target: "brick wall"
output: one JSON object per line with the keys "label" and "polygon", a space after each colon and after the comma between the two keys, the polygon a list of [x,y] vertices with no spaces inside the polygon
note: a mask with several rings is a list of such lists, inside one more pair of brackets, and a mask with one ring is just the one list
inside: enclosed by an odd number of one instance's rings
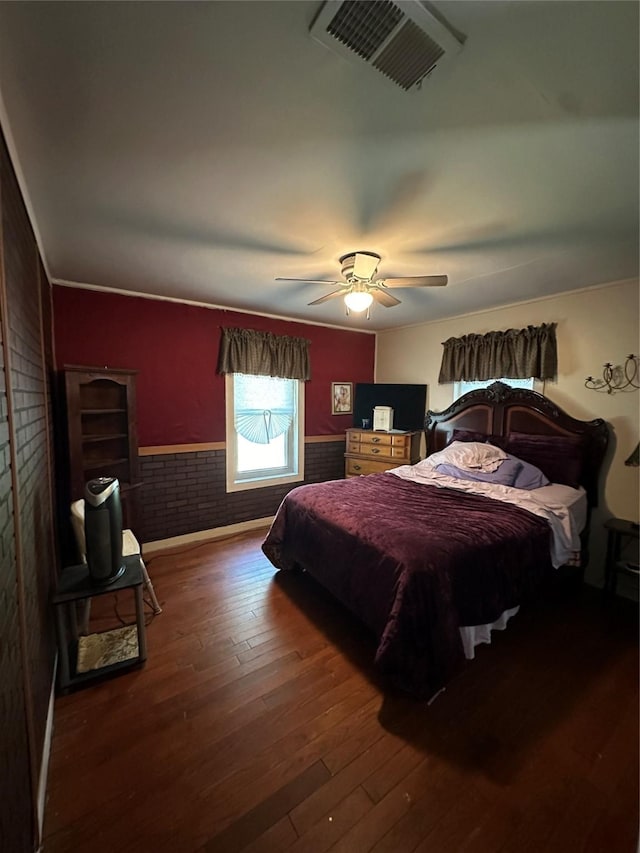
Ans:
{"label": "brick wall", "polygon": [[[19,622],[14,525],[14,508],[10,462],[8,410],[1,322],[0,324],[0,586],[0,716],[2,731],[0,739],[0,834],[3,849],[20,851],[29,849],[31,838],[30,778],[25,699],[23,684],[24,675]],[[3,306],[0,302],[0,321]]]}
{"label": "brick wall", "polygon": [[[207,451],[147,456],[141,457],[141,478],[143,482],[138,507],[139,528],[137,532],[143,543],[225,526],[273,515],[287,492],[297,484],[261,488],[226,494],[226,459],[224,450]],[[343,478],[345,441],[310,442],[305,445],[305,484]]]}
{"label": "brick wall", "polygon": [[28,661],[33,699],[37,755],[42,752],[55,649],[53,626],[50,609],[51,584],[53,575],[51,530],[52,526],[47,447],[47,399],[41,334],[39,256],[17,182],[9,165],[3,174],[2,193],[4,252],[4,270],[9,322],[10,378],[12,389],[14,436],[17,465],[18,496],[17,515],[19,521],[24,594],[27,625]]}
{"label": "brick wall", "polygon": [[56,649],[50,605],[51,588],[54,576],[53,549],[53,520],[49,460],[49,429],[46,361],[41,312],[41,265],[36,243],[6,148],[0,139],[0,199],[2,227],[0,233],[0,327],[2,331],[2,355],[0,393],[0,544],[2,561],[0,579],[0,717],[2,721],[0,789],[0,847],[12,853],[25,853],[37,847],[36,804]]}
{"label": "brick wall", "polygon": [[54,354],[52,289],[41,261],[39,265],[39,277],[41,308],[42,346],[43,352],[44,386],[47,406],[46,411],[46,426],[49,439],[49,451],[48,458],[50,485],[50,498],[53,522],[51,526],[51,533],[53,546],[51,552],[55,560],[55,569],[53,573],[56,577],[62,566],[60,559],[60,545],[58,533],[57,512],[55,493],[55,486],[57,482],[55,456],[53,445],[54,441],[56,378]]}

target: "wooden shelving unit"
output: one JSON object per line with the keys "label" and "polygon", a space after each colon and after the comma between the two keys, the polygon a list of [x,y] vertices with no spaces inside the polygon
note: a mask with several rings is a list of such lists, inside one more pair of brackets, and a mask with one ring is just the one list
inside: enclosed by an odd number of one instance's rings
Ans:
{"label": "wooden shelving unit", "polygon": [[135,526],[135,503],[133,491],[140,484],[136,412],[136,370],[106,369],[81,366],[64,366],[64,378],[69,465],[69,501],[83,497],[86,481],[101,476],[113,476],[119,479],[125,526]]}

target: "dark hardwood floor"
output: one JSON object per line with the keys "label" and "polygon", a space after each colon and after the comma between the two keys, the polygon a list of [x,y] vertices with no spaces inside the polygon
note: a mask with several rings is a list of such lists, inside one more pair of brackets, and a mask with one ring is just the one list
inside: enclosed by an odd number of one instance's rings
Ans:
{"label": "dark hardwood floor", "polygon": [[[164,611],[147,626],[149,657],[146,666],[57,699],[45,825],[45,853],[218,853],[276,851],[351,853],[403,853],[585,851],[631,853],[638,848],[638,627],[636,606],[622,599],[605,604],[597,591],[586,588],[570,597],[552,596],[514,618],[430,706],[382,691],[372,667],[374,644],[366,632],[306,576],[276,573],[259,548],[264,534],[254,533],[155,557],[147,562]],[[92,617],[95,627],[113,626],[114,600],[105,595]],[[117,607],[122,617],[133,615],[129,596],[121,594]]]}

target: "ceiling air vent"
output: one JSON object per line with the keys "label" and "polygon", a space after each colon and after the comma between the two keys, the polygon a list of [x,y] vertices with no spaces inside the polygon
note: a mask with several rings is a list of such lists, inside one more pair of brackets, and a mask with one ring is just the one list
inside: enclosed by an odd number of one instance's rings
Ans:
{"label": "ceiling air vent", "polygon": [[462,42],[418,0],[326,0],[309,30],[313,38],[343,56],[351,58],[355,55],[384,74],[403,89],[408,90],[420,83],[438,66],[461,50]]}

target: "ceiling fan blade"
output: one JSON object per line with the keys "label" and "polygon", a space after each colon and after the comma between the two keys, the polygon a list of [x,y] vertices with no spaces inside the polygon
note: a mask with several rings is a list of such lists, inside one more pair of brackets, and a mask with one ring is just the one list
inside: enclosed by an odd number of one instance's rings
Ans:
{"label": "ceiling fan blade", "polygon": [[374,286],[369,290],[375,301],[385,307],[389,308],[399,304],[401,301],[391,294],[382,289],[379,289]]}
{"label": "ceiling fan blade", "polygon": [[[343,286],[341,282],[334,280],[307,279],[299,278],[293,278],[277,277],[273,280],[278,281],[291,281],[311,283],[328,284],[339,285]],[[344,286],[349,286],[345,282]]]}
{"label": "ceiling fan blade", "polygon": [[391,288],[410,287],[445,286],[448,282],[448,277],[445,275],[437,276],[421,276],[390,278],[384,279],[376,282],[376,284],[381,284],[385,287]]}
{"label": "ceiling fan blade", "polygon": [[353,274],[356,278],[367,281],[371,280],[376,271],[379,261],[379,257],[372,254],[368,254],[359,252],[355,254],[353,270]]}
{"label": "ceiling fan blade", "polygon": [[341,289],[329,293],[307,304],[310,306],[318,305],[338,296],[344,296],[345,290]]}

